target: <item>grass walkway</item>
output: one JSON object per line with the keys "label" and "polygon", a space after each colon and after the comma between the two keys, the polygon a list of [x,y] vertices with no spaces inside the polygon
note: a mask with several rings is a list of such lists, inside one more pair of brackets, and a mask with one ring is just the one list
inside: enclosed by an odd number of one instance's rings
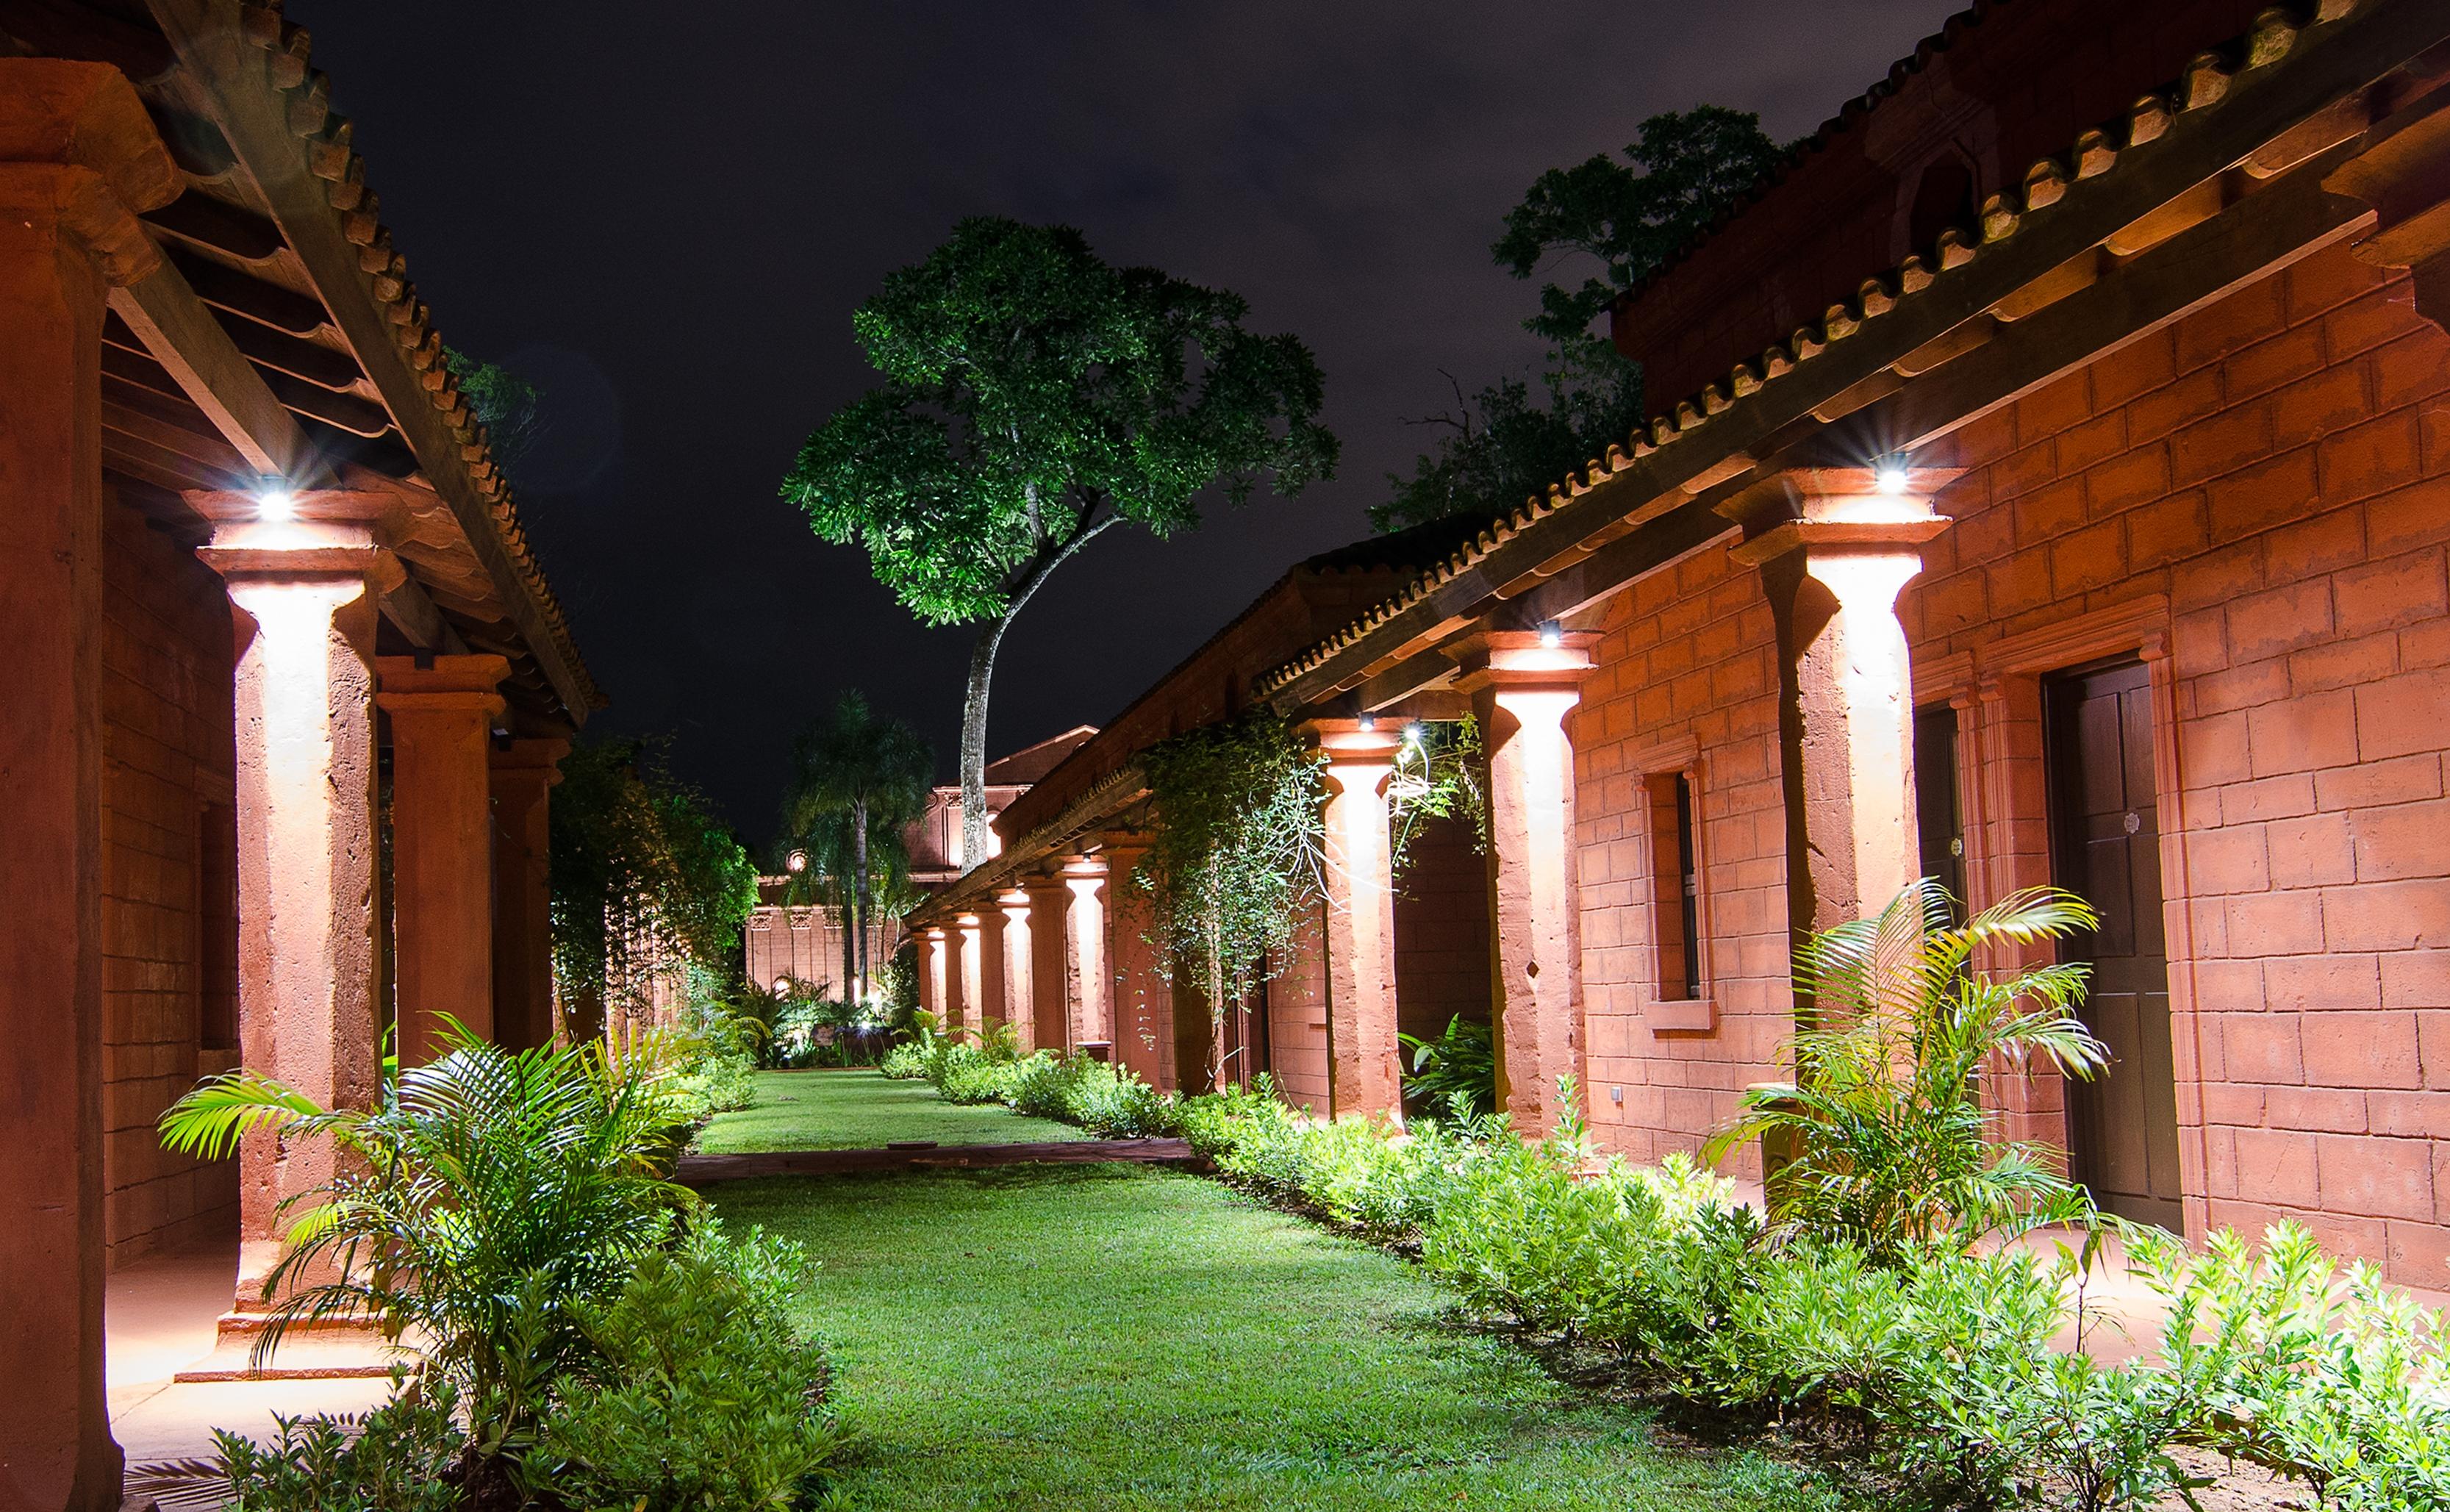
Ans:
{"label": "grass walkway", "polygon": [[931,1140],[944,1146],[1079,1140],[1087,1136],[1067,1125],[1017,1115],[1000,1106],[962,1107],[943,1101],[925,1081],[889,1081],[871,1071],[760,1072],[755,1104],[748,1109],[715,1115],[699,1134],[694,1149],[709,1154],[753,1153],[787,1151],[875,1148],[901,1141]]}
{"label": "grass walkway", "polygon": [[1133,1509],[1442,1508],[1598,1509],[1810,1508],[1818,1498],[1768,1461],[1658,1444],[1640,1412],[1615,1404],[1576,1400],[1508,1342],[1450,1328],[1445,1293],[1395,1258],[1250,1202],[1211,1180],[1157,1169],[1097,1166],[750,1181],[722,1189],[716,1206],[735,1229],[755,1223],[806,1243],[824,1265],[812,1287],[809,1318],[835,1348],[837,1393],[856,1440],[840,1489],[853,1508]]}

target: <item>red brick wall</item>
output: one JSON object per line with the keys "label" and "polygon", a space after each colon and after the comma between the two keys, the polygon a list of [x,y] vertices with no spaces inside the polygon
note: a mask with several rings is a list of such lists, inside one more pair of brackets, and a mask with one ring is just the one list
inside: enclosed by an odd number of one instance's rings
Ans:
{"label": "red brick wall", "polygon": [[[163,1152],[153,1123],[163,1110],[205,1071],[224,1068],[233,1056],[200,1049],[199,1038],[206,993],[220,998],[224,1011],[235,990],[232,882],[225,874],[218,908],[204,906],[204,826],[228,823],[233,803],[232,619],[221,580],[131,509],[111,505],[105,525],[104,753],[105,1108],[107,1241],[113,1264],[203,1237],[235,1232],[238,1201],[234,1162],[207,1164]],[[233,939],[208,949],[206,922],[233,931]]]}
{"label": "red brick wall", "polygon": [[[2388,281],[2334,249],[2143,340],[1927,449],[1922,460],[1972,469],[1940,498],[1957,524],[1927,549],[1927,569],[1901,607],[1916,654],[1917,697],[1958,697],[1972,726],[1960,759],[1976,897],[2048,875],[2036,725],[2037,674],[2064,636],[2071,662],[2116,649],[2160,656],[2163,859],[2189,1231],[2285,1214],[2315,1226],[2327,1244],[2384,1263],[2395,1278],[2440,1287],[2450,1255],[2450,339],[2417,318],[2405,281]],[[1625,594],[1606,620],[1600,669],[1574,724],[1580,755],[1588,1059],[1601,1131],[1642,1157],[1692,1145],[1732,1104],[1731,1092],[1771,1072],[1786,1005],[1769,612],[1750,575],[1730,568],[1717,547]],[[1708,973],[1720,1021],[1710,1034],[1660,1034],[1642,1023],[1651,997],[1639,782],[1643,752],[1678,760],[1678,741],[1694,736],[1699,765]],[[2129,625],[2079,652],[2085,625]]]}
{"label": "red brick wall", "polygon": [[1468,817],[1424,820],[1415,831],[1406,864],[1398,877],[1394,906],[1395,969],[1398,998],[1398,1027],[1402,1032],[1426,1037],[1438,1036],[1455,1016],[1487,1023],[1490,1016],[1491,993],[1488,862]]}
{"label": "red brick wall", "polygon": [[1321,944],[1321,919],[1314,913],[1300,923],[1295,943],[1281,972],[1265,985],[1272,1067],[1284,1100],[1297,1108],[1309,1107],[1324,1117],[1332,1105],[1324,951]]}

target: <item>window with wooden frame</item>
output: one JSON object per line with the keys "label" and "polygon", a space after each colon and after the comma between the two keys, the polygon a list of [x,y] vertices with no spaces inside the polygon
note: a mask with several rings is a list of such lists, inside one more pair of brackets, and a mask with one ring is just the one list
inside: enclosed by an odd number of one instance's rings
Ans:
{"label": "window with wooden frame", "polygon": [[1698,795],[1694,774],[1689,768],[1655,773],[1644,778],[1645,826],[1649,841],[1655,1000],[1645,1017],[1654,1030],[1707,1030],[1714,1024],[1706,983]]}

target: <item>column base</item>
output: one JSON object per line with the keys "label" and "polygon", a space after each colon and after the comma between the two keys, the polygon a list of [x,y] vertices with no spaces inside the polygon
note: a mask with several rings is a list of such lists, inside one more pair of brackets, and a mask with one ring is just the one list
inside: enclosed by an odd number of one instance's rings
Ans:
{"label": "column base", "polygon": [[389,1342],[373,1324],[353,1317],[289,1326],[274,1354],[259,1367],[252,1361],[253,1350],[270,1327],[265,1314],[234,1310],[219,1318],[217,1342],[210,1355],[174,1373],[172,1380],[180,1384],[382,1378],[399,1366],[415,1366],[418,1357],[415,1349]]}

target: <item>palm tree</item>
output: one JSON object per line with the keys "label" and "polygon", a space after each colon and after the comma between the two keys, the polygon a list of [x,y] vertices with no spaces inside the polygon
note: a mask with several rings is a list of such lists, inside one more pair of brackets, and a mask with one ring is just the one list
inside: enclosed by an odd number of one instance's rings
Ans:
{"label": "palm tree", "polygon": [[934,755],[914,730],[900,721],[876,715],[861,691],[844,692],[830,715],[808,729],[795,746],[793,774],[783,809],[786,843],[807,850],[812,870],[822,866],[845,894],[841,903],[846,938],[846,998],[853,998],[873,968],[866,947],[879,878],[898,878],[907,871],[901,832],[923,812],[934,773]]}
{"label": "palm tree", "polygon": [[1794,984],[1812,998],[1813,1015],[1789,1046],[1798,1076],[1791,1087],[1755,1089],[1706,1149],[1713,1161],[1737,1142],[1756,1137],[1788,1142],[1795,1153],[1767,1182],[1780,1230],[1847,1240],[1886,1260],[1908,1245],[1954,1235],[1960,1240],[2086,1216],[2090,1203],[2059,1171],[2054,1152],[1997,1136],[1995,1113],[1984,1109],[1981,1084],[1993,1068],[2020,1070],[2037,1061],[2069,1076],[2089,1078],[2108,1063],[2108,1052],[2078,1017],[2088,968],[2067,961],[2019,970],[2002,979],[1974,964],[1987,954],[2008,955],[2097,926],[2098,917],[2080,898],[2049,888],[2018,892],[1957,925],[1953,899],[1934,879],[1912,882],[1876,918],[1845,922],[1814,937],[1797,952]]}

